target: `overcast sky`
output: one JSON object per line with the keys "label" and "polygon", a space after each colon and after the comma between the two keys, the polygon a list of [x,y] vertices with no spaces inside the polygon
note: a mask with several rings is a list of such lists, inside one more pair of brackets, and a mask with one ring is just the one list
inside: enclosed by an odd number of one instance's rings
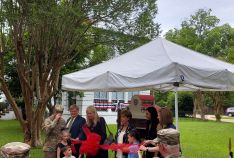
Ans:
{"label": "overcast sky", "polygon": [[157,0],[158,12],[157,16],[156,21],[161,24],[161,29],[163,32],[163,34],[169,30],[170,29],[176,28],[180,28],[180,25],[182,21],[189,19],[190,15],[194,14],[199,9],[212,9],[212,10],[211,14],[214,15],[220,19],[220,21],[219,25],[226,24],[224,23],[229,23],[233,28],[234,26],[234,0]]}

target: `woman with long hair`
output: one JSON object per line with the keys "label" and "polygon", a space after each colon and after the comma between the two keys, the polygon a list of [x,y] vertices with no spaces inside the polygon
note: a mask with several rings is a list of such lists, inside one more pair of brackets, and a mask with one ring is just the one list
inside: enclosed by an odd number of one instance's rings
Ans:
{"label": "woman with long hair", "polygon": [[[147,140],[151,140],[156,138],[157,136],[157,127],[159,123],[158,114],[156,108],[152,106],[151,106],[146,109],[146,118],[147,122],[146,127],[146,134],[145,139]],[[154,157],[155,153],[153,152],[151,152],[145,151],[145,158],[150,158]],[[146,147],[151,147],[152,145],[150,144]]]}
{"label": "woman with long hair", "polygon": [[158,114],[159,122],[160,124],[163,129],[166,129],[171,128],[176,129],[176,128],[173,123],[173,115],[171,110],[167,107],[162,107],[159,111],[159,116]]}
{"label": "woman with long hair", "polygon": [[[159,123],[162,129],[167,129],[171,128],[175,129],[175,126],[173,124],[173,115],[170,109],[166,107],[161,107],[158,113],[158,117]],[[159,148],[158,144],[157,146],[149,146],[147,145],[152,144],[155,139],[149,139],[145,141],[144,140],[144,144],[140,146],[140,150],[143,151],[155,153],[155,152],[159,152]],[[159,155],[160,158],[163,156]]]}
{"label": "woman with long hair", "polygon": [[[103,117],[99,117],[95,107],[93,106],[88,106],[86,110],[86,124],[83,126],[86,127],[92,132],[98,134],[101,138],[100,142],[98,143],[101,145],[103,144],[106,138],[106,123],[104,118]],[[87,155],[86,154],[86,158],[108,158],[108,151],[103,149],[99,149],[97,154],[93,156]],[[84,133],[83,133],[81,137],[81,140],[85,140],[87,139]]]}

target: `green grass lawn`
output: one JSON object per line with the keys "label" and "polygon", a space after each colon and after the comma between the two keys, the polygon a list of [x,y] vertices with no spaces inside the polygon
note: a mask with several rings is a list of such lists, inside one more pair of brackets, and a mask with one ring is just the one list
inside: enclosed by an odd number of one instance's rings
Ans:
{"label": "green grass lawn", "polygon": [[[212,121],[201,121],[189,119],[180,119],[179,124],[181,135],[181,146],[183,153],[186,158],[228,158],[228,138],[230,137],[234,138],[234,131],[234,124],[230,123],[220,123]],[[23,141],[23,134],[19,126],[18,122],[14,120],[12,121],[0,121],[0,146],[1,146],[9,142],[18,141]],[[30,158],[39,158],[43,157],[41,148],[37,149],[32,149]],[[116,130],[116,125],[110,125],[110,129],[115,132]],[[113,158],[113,154],[111,151],[109,158]],[[233,140],[234,145],[234,139]]]}
{"label": "green grass lawn", "polygon": [[228,157],[228,138],[230,137],[234,138],[234,123],[227,123],[211,121],[200,121],[188,119],[184,119],[180,121],[181,140],[181,144],[182,150],[185,156],[189,158],[224,158]]}

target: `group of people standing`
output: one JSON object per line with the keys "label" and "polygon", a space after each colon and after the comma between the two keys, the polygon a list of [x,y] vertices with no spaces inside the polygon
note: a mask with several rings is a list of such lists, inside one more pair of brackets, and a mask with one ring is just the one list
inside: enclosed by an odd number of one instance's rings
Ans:
{"label": "group of people standing", "polygon": [[[80,144],[71,144],[71,141],[77,141],[86,139],[85,133],[83,132],[82,128],[85,127],[89,128],[91,132],[95,132],[101,136],[101,143],[105,141],[106,135],[104,118],[99,117],[94,106],[87,107],[86,111],[87,117],[86,119],[79,115],[79,108],[75,105],[71,105],[69,109],[71,117],[66,122],[62,117],[63,107],[60,105],[55,105],[54,112],[51,116],[45,119],[43,127],[45,129],[46,137],[45,142],[43,148],[44,154],[44,158],[81,158],[84,156],[79,154]],[[94,158],[96,157],[98,158],[100,154],[103,155],[108,154],[107,151],[100,150]],[[72,152],[72,146],[74,150]],[[106,157],[101,156],[104,158]]]}
{"label": "group of people standing", "polygon": [[[154,106],[151,106],[146,109],[146,119],[147,121],[144,135],[146,135],[142,138],[139,137],[139,133],[135,129],[134,124],[131,123],[132,116],[130,111],[126,110],[121,111],[120,120],[120,126],[117,133],[116,138],[118,144],[124,143],[137,144],[141,147],[137,149],[144,152],[142,157],[147,158],[155,158],[153,157],[166,158],[173,157],[177,158],[181,157],[179,141],[179,132],[175,128],[173,124],[173,115],[170,109],[166,107],[162,107],[157,111]],[[122,153],[122,151],[117,151],[116,158],[139,158],[142,156],[137,153],[131,153],[131,148],[129,153]],[[135,141],[129,141],[133,135]],[[173,147],[173,151],[170,150],[171,147]],[[171,145],[171,141],[172,143],[174,145]]]}
{"label": "group of people standing", "polygon": [[[173,154],[173,158],[176,157],[174,158],[180,157],[181,153],[180,152],[180,147],[177,148],[179,149],[172,152],[166,149],[171,147],[170,146],[170,145],[171,144],[163,142],[165,143],[163,145],[162,141],[158,141],[160,136],[166,134],[164,135],[172,134],[172,136],[161,137],[165,140],[165,139],[169,139],[169,141],[174,141],[173,143],[179,145],[179,133],[176,129],[176,128],[173,124],[173,115],[170,109],[166,107],[162,107],[157,111],[155,107],[148,107],[146,110],[146,117],[147,121],[146,132],[146,136],[142,146],[140,146],[140,151],[144,151],[145,157],[146,158],[150,158],[157,157],[162,158],[166,157],[168,158],[172,156]],[[168,148],[166,148],[161,149],[162,145]],[[160,132],[164,131],[163,134]],[[157,139],[157,143],[155,143],[156,141]]]}
{"label": "group of people standing", "polygon": [[[132,144],[126,152],[123,150],[118,150],[115,154],[115,158],[139,158],[139,152],[135,152],[140,149],[144,154],[144,158],[154,158],[152,157],[166,158],[171,155],[180,157],[179,147],[175,149],[175,145],[179,145],[179,133],[175,130],[175,126],[173,124],[173,117],[171,111],[167,108],[162,108],[157,112],[156,108],[152,106],[146,109],[146,117],[147,121],[146,128],[145,137],[141,138],[132,121],[132,115],[130,111],[126,109],[121,110],[120,119],[120,124],[117,131],[115,138],[116,144]],[[44,158],[81,158],[85,156],[79,153],[81,144],[72,144],[71,141],[87,140],[85,133],[82,128],[86,127],[92,132],[98,134],[101,138],[99,144],[102,145],[107,137],[106,130],[106,123],[104,117],[99,117],[95,107],[93,106],[88,106],[86,110],[86,119],[79,115],[79,108],[75,105],[71,105],[69,109],[71,116],[66,122],[62,117],[63,107],[60,105],[55,105],[54,114],[49,117],[45,120],[43,128],[45,129],[46,134],[46,138],[45,143],[43,148],[44,154]],[[86,155],[86,158],[108,158],[108,150],[100,149],[94,156]],[[170,144],[165,144],[168,142],[174,142],[173,147],[173,153],[170,153],[171,149],[170,151],[168,148],[168,153],[165,153],[166,149],[165,147],[170,147]],[[169,133],[170,134],[174,134],[174,138],[170,136],[165,136]],[[160,149],[163,147],[164,154]],[[164,140],[169,138],[169,141]],[[173,129],[169,130],[166,129]]]}

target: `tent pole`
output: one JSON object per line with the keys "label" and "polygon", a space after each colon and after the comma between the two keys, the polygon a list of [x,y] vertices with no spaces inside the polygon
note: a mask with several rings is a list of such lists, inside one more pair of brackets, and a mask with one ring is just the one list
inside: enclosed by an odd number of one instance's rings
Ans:
{"label": "tent pole", "polygon": [[175,87],[175,113],[176,125],[176,129],[179,130],[178,119],[178,93],[177,88],[179,87]]}

